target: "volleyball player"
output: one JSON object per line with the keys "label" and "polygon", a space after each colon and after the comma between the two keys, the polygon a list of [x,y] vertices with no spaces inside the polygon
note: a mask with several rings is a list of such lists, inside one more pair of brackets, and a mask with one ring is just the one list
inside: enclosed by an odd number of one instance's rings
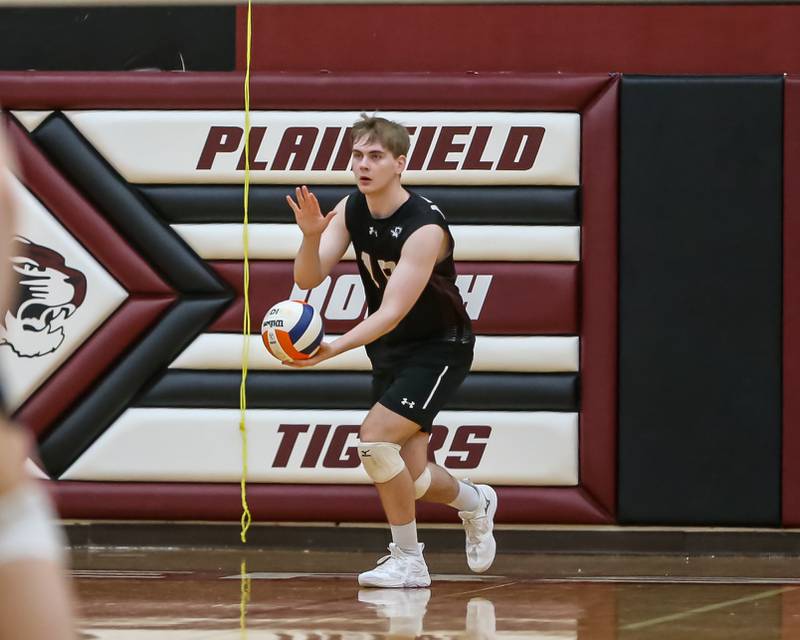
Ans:
{"label": "volleyball player", "polygon": [[431,581],[416,533],[415,498],[447,504],[457,509],[465,527],[467,562],[474,572],[486,571],[494,560],[496,548],[492,527],[498,499],[492,487],[454,479],[445,469],[426,460],[432,421],[467,376],[473,357],[474,340],[469,319],[455,283],[454,242],[443,213],[435,204],[400,185],[410,144],[406,127],[383,118],[363,116],[353,126],[352,169],[359,189],[338,203],[334,210],[323,216],[316,198],[305,186],[295,190],[296,199],[286,197],[304,237],[294,263],[295,283],[307,290],[319,285],[342,258],[349,245],[353,244],[370,315],[332,343],[323,343],[313,359],[288,363],[296,367],[308,367],[365,344],[373,369],[373,405],[360,428],[358,449],[363,467],[375,485],[392,532],[389,556],[382,558],[376,568],[359,575],[359,584],[371,587],[427,587]]}

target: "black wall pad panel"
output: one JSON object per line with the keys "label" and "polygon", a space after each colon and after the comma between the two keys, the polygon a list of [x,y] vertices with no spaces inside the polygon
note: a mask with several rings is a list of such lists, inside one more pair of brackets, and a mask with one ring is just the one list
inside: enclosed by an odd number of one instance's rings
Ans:
{"label": "black wall pad panel", "polygon": [[91,200],[97,205],[110,221],[149,262],[155,266],[171,284],[182,292],[224,294],[228,289],[182,239],[156,217],[142,198],[97,153],[70,122],[63,115],[57,114],[49,117],[33,134],[33,138],[57,164],[60,170]]}
{"label": "black wall pad panel", "polygon": [[23,8],[0,8],[0,70],[82,71],[125,71],[137,69],[208,71],[233,71],[235,63],[235,6],[203,7],[175,6],[145,7],[97,7],[39,8],[27,6]]}
{"label": "black wall pad panel", "polygon": [[780,526],[781,358],[782,77],[624,77],[622,83],[621,118],[621,152],[619,422],[619,520],[627,524]]}
{"label": "black wall pad panel", "polygon": [[41,460],[51,477],[57,478],[100,436],[129,405],[140,389],[169,364],[211,321],[215,316],[230,300],[225,297],[207,297],[198,299],[184,299],[171,308],[155,327],[128,352],[111,372],[70,412],[54,425],[50,433],[40,444]]}
{"label": "black wall pad panel", "polygon": [[[247,394],[247,408],[284,408],[365,409],[371,406],[371,372],[266,372],[250,371],[248,375]],[[525,410],[578,411],[578,374],[514,374],[470,373],[446,409],[456,410]],[[241,373],[231,371],[205,371],[169,370],[136,400],[136,406],[179,408],[183,407],[238,408]]]}
{"label": "black wall pad panel", "polygon": [[[579,225],[579,187],[453,187],[421,185],[410,189],[434,201],[444,212],[449,222],[456,224]],[[239,186],[217,185],[139,185],[140,191],[167,223],[200,223],[241,222],[243,215],[243,188]],[[274,223],[294,223],[294,218],[285,200],[285,195],[294,195],[295,185],[253,185],[249,197],[249,218],[251,222]],[[354,191],[354,186],[311,186],[323,209],[328,212],[345,196]]]}

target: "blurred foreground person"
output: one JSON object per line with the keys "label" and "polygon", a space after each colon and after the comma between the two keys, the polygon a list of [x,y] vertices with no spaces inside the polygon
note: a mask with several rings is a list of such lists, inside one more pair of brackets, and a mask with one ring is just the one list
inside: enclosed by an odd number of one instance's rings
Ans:
{"label": "blurred foreground person", "polygon": [[[54,521],[55,515],[46,495],[24,469],[30,448],[30,440],[21,429],[12,425],[0,407],[0,640],[71,640],[75,638],[71,598],[64,572],[64,541]],[[10,163],[9,152],[4,142],[4,130],[0,127],[0,306],[5,309],[10,295],[10,267],[8,251],[13,225],[13,202],[9,181]]]}

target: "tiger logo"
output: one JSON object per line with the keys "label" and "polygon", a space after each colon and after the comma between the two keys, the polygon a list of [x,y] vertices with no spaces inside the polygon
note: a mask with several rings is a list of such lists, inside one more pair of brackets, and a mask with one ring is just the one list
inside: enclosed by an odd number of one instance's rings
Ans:
{"label": "tiger logo", "polygon": [[35,243],[21,236],[15,236],[12,246],[11,263],[17,285],[17,299],[5,313],[0,328],[0,346],[7,345],[19,356],[31,358],[43,356],[53,352],[64,342],[64,324],[82,304],[86,296],[87,284],[83,273],[66,265],[64,256],[51,249]]}

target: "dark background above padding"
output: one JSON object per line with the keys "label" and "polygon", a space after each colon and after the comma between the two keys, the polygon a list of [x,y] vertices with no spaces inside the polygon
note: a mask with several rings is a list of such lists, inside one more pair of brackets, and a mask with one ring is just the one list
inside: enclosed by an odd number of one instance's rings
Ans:
{"label": "dark background above padding", "polygon": [[[248,373],[247,402],[248,408],[276,408],[365,409],[371,406],[371,372],[264,372],[252,371]],[[551,374],[470,373],[447,406],[447,410],[525,410],[578,411],[578,373]],[[137,406],[179,408],[184,407],[239,408],[240,372],[171,370],[167,372],[135,402]]]}
{"label": "dark background above padding", "polygon": [[622,84],[621,152],[619,454],[619,516],[623,523],[730,525],[780,525],[781,413],[781,270],[782,78],[686,78],[624,77]]}
{"label": "dark background above padding", "polygon": [[162,6],[158,7],[136,7],[0,8],[0,69],[4,70],[97,71],[120,71],[142,69],[210,71],[228,71],[234,69],[235,40],[235,6],[217,7]]}
{"label": "dark background above padding", "polygon": [[[451,187],[419,185],[408,188],[434,201],[443,210],[450,224],[575,225],[579,224],[579,187]],[[241,186],[214,185],[140,185],[140,190],[167,223],[222,223],[241,222],[243,217],[243,190]],[[295,185],[255,185],[249,189],[249,222],[274,223],[294,223],[294,218],[284,196],[294,194]],[[345,196],[354,192],[354,186],[309,186],[317,196],[324,211],[329,211]]]}

